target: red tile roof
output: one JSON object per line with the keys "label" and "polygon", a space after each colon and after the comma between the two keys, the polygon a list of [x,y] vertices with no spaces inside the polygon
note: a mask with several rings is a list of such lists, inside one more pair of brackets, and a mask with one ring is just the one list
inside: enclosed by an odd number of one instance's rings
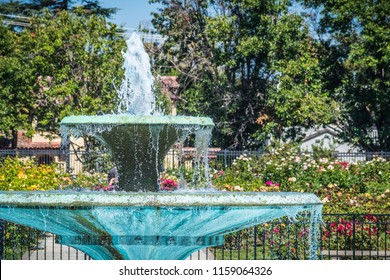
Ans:
{"label": "red tile roof", "polygon": [[60,149],[61,147],[61,142],[59,141],[42,141],[38,142],[34,141],[31,137],[26,136],[24,131],[18,131],[17,140],[17,148],[20,149]]}

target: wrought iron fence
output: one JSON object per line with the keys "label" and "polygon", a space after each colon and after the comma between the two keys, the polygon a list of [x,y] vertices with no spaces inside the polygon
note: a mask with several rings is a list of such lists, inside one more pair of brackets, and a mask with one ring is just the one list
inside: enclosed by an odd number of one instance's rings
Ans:
{"label": "wrought iron fence", "polygon": [[[282,219],[250,228],[234,233],[225,236],[225,244],[222,246],[206,248],[191,255],[190,259],[204,259],[247,260],[270,259],[308,259],[308,227],[306,222],[293,222],[287,219]],[[320,247],[319,255],[323,260],[334,259],[351,259],[390,260],[390,214],[324,214],[319,243]],[[0,240],[0,253],[1,259],[27,260],[85,260],[92,259],[86,254],[73,248],[55,243],[55,235],[26,227],[1,221]]]}
{"label": "wrought iron fence", "polygon": [[[110,155],[106,152],[101,150],[93,151],[57,150],[59,149],[45,150],[35,150],[31,149],[25,150],[18,149],[16,150],[6,149],[0,151],[0,161],[6,157],[16,157],[35,160],[38,164],[57,164],[63,170],[72,174],[76,174],[84,171],[93,172],[106,173],[114,164],[111,159]],[[243,155],[254,157],[260,157],[264,152],[263,150],[252,151],[226,150],[221,150],[217,148],[209,148],[208,160],[211,166],[217,166],[220,168],[226,168],[230,166],[235,159]],[[190,168],[194,165],[194,161],[196,153],[195,148],[184,148],[183,150],[171,149],[166,155],[164,165],[166,169],[174,169],[183,166]],[[390,160],[390,152],[365,152],[349,153],[333,152],[333,156],[343,161],[354,162],[359,162],[369,161],[376,157],[380,157]]]}

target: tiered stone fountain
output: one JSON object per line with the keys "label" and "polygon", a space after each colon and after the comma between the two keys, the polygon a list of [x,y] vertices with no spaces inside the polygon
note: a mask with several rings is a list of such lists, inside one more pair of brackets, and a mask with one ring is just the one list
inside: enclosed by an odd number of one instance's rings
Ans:
{"label": "tiered stone fountain", "polygon": [[169,149],[177,142],[183,141],[190,133],[195,134],[201,154],[205,157],[213,123],[211,119],[205,117],[165,116],[156,112],[152,90],[153,78],[150,71],[149,59],[138,36],[134,33],[127,42],[128,49],[124,56],[125,77],[118,92],[121,102],[117,114],[96,116],[72,116],[64,118],[61,123],[61,131],[65,140],[71,135],[76,136],[91,135],[101,140],[111,152],[118,169],[120,191],[108,192],[72,192],[68,191],[34,192],[0,192],[0,219],[6,220],[56,234],[57,242],[82,250],[95,259],[184,259],[201,248],[223,244],[223,236],[228,233],[286,216],[294,217],[301,212],[310,212],[310,258],[317,258],[318,223],[321,219],[321,202],[315,195],[308,193],[240,193],[205,190],[169,192],[159,192],[159,177],[164,158]]}

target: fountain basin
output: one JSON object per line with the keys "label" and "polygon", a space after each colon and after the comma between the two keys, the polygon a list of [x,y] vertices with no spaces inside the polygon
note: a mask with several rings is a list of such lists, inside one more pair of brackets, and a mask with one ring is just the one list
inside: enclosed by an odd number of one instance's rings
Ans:
{"label": "fountain basin", "polygon": [[[233,193],[227,192],[161,193],[112,193],[90,192],[62,192],[0,192],[0,218],[6,220],[56,234],[58,243],[71,246],[85,252],[95,259],[184,259],[199,249],[223,244],[223,236],[228,233],[286,216],[293,217],[302,212],[310,212],[314,219],[320,219],[322,204],[315,195],[304,193]],[[312,243],[316,242],[313,236]]]}
{"label": "fountain basin", "polygon": [[90,135],[102,141],[104,145],[108,148],[118,170],[119,178],[119,185],[120,189],[128,192],[145,191],[158,191],[159,187],[159,175],[163,168],[163,162],[167,153],[177,141],[186,137],[191,133],[196,133],[204,131],[210,132],[214,125],[212,119],[205,117],[167,116],[144,115],[142,116],[136,115],[104,115],[100,116],[75,116],[65,117],[61,122],[61,133],[64,139],[71,134],[77,137],[86,135]]}

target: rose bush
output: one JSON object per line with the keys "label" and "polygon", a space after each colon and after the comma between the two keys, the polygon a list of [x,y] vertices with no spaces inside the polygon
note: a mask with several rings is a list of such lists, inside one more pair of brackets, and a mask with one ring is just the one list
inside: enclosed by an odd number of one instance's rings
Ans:
{"label": "rose bush", "polygon": [[305,153],[300,151],[298,147],[290,145],[286,145],[270,149],[260,157],[251,157],[243,155],[234,160],[231,167],[223,171],[222,175],[213,177],[212,182],[218,189],[235,191],[238,185],[243,191],[279,191],[308,192],[316,194],[324,203],[324,213],[389,213],[390,209],[390,162],[376,156],[370,161],[357,163],[342,161],[332,157],[332,153],[321,153],[321,157],[315,153]]}

